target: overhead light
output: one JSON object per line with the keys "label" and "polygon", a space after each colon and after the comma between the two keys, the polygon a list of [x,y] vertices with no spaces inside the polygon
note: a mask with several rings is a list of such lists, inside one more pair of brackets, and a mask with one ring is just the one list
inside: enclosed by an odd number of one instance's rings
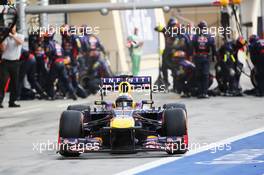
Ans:
{"label": "overhead light", "polygon": [[101,15],[105,16],[108,15],[109,11],[107,8],[102,8],[100,11]]}
{"label": "overhead light", "polygon": [[171,8],[169,7],[171,6],[164,6],[163,9],[164,12],[167,13],[169,12]]}

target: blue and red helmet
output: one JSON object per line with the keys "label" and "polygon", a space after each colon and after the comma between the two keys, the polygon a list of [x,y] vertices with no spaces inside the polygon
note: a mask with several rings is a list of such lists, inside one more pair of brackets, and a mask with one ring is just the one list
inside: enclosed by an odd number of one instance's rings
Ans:
{"label": "blue and red helmet", "polygon": [[249,43],[252,44],[258,41],[259,40],[259,36],[257,35],[251,35],[249,39]]}
{"label": "blue and red helmet", "polygon": [[178,20],[174,18],[170,18],[167,25],[169,26],[173,26],[177,24],[178,24]]}
{"label": "blue and red helmet", "polygon": [[208,26],[207,22],[205,20],[201,20],[203,21],[200,21],[198,25],[197,26],[201,29],[209,27]]}

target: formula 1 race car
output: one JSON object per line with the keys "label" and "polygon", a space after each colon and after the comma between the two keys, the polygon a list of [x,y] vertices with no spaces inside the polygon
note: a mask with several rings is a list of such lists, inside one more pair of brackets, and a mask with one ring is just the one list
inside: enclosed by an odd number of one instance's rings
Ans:
{"label": "formula 1 race car", "polygon": [[[81,153],[96,152],[125,153],[136,153],[142,151],[163,151],[169,154],[184,154],[188,149],[187,114],[186,108],[184,104],[176,103],[165,104],[161,107],[154,107],[152,97],[152,82],[151,77],[147,76],[142,77],[126,76],[120,76],[112,78],[101,78],[102,83],[100,88],[101,100],[95,101],[95,108],[85,105],[72,105],[68,106],[67,110],[63,112],[60,119],[58,143],[59,147],[59,152],[62,156],[69,157],[79,156]],[[134,89],[143,88],[148,90],[150,100],[143,100],[138,103],[133,101],[131,93]],[[107,94],[109,90],[113,91],[117,91],[119,95],[114,103],[105,102],[104,97]]]}

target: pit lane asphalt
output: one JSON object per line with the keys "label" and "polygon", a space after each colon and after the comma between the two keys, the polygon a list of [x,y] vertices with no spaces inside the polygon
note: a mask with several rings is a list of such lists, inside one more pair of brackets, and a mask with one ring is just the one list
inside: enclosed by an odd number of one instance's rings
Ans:
{"label": "pit lane asphalt", "polygon": [[[167,153],[143,153],[124,155],[111,155],[107,153],[100,153],[84,154],[79,158],[64,159],[53,150],[47,150],[40,152],[35,146],[41,143],[48,144],[48,140],[52,143],[56,142],[57,138],[59,119],[61,111],[65,109],[70,104],[75,104],[92,103],[97,97],[93,96],[86,99],[76,101],[68,100],[46,101],[26,101],[20,102],[23,108],[15,109],[4,108],[0,110],[0,175],[18,175],[23,174],[27,175],[36,174],[81,174],[85,175],[106,174],[114,174],[167,156]],[[188,122],[190,142],[203,145],[211,143],[262,127],[264,122],[264,113],[263,106],[264,98],[258,98],[249,96],[241,97],[213,97],[209,99],[199,100],[195,98],[187,99],[180,99],[176,94],[170,93],[154,94],[154,99],[156,106],[171,102],[182,102],[186,104],[188,111]]]}

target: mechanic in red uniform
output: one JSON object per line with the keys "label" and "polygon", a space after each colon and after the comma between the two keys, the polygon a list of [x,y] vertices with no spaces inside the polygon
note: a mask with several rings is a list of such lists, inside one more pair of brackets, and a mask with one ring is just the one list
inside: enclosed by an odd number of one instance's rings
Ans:
{"label": "mechanic in red uniform", "polygon": [[[256,89],[256,96],[261,97],[263,97],[264,95],[264,40],[262,39],[260,39],[256,36],[251,36],[251,42],[250,47],[251,59],[255,67],[256,75],[257,86]],[[253,41],[254,40],[256,41]]]}

